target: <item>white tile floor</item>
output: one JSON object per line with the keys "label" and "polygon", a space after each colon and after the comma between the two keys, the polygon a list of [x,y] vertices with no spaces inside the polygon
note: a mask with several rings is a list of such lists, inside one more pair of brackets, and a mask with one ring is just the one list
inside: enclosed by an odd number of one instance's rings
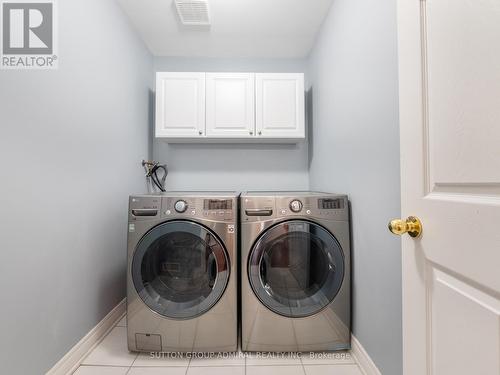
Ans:
{"label": "white tile floor", "polygon": [[146,353],[130,353],[127,348],[126,321],[124,317],[102,341],[84,360],[81,365],[73,374],[78,375],[363,375],[363,373],[349,352],[317,354],[313,359],[305,352],[300,358],[295,356],[274,356],[266,354],[259,355],[252,353],[233,355],[228,358],[155,358]]}

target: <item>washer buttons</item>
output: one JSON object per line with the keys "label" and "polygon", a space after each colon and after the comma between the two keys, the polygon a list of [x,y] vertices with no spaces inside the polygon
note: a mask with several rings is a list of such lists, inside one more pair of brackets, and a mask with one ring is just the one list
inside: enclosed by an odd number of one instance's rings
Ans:
{"label": "washer buttons", "polygon": [[307,209],[309,210],[306,210],[306,214],[310,215],[311,214],[311,210]]}
{"label": "washer buttons", "polygon": [[168,209],[165,213],[166,215],[170,215],[171,213],[170,209],[169,211]]}

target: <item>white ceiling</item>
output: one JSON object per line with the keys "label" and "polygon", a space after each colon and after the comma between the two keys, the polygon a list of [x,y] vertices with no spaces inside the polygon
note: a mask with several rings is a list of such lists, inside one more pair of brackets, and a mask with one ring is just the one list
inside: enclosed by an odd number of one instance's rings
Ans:
{"label": "white ceiling", "polygon": [[190,27],[181,25],[172,0],[117,0],[120,4],[152,53],[157,56],[209,57],[230,58],[301,58],[307,56],[314,43],[316,36],[333,0],[209,0],[211,27]]}

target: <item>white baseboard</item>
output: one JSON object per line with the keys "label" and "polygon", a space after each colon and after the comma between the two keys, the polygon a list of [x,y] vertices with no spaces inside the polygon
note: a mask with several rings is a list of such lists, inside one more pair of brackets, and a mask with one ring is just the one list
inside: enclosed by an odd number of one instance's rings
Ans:
{"label": "white baseboard", "polygon": [[46,375],[65,375],[73,373],[79,366],[83,360],[97,345],[107,334],[124,315],[126,311],[126,300],[124,299],[111,311],[89,332],[46,373]]}
{"label": "white baseboard", "polygon": [[351,353],[364,373],[366,375],[381,375],[381,373],[373,361],[364,348],[355,336],[351,334]]}

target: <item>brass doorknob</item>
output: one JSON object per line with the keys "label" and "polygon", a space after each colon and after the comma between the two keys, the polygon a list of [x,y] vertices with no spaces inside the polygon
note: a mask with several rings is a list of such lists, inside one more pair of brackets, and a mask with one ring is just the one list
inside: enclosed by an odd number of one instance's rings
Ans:
{"label": "brass doorknob", "polygon": [[418,218],[413,216],[409,216],[406,220],[396,219],[390,221],[388,225],[389,230],[394,234],[398,235],[402,235],[408,233],[412,237],[419,237],[422,232],[422,226],[421,222]]}

